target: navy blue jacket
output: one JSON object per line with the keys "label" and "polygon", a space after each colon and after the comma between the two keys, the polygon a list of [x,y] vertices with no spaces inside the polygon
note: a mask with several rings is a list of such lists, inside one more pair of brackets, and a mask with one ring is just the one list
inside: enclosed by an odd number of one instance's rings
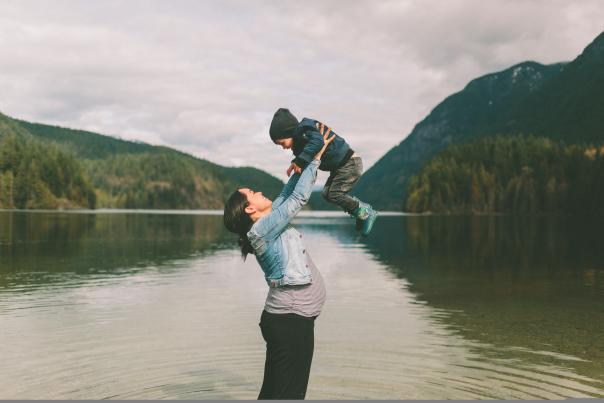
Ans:
{"label": "navy blue jacket", "polygon": [[[323,137],[316,126],[318,120],[303,118],[293,132],[293,145],[292,150],[295,157],[293,162],[303,169],[312,161],[314,157],[320,150],[324,144]],[[343,138],[331,131],[328,136],[336,135],[335,139],[329,144],[321,159],[320,169],[324,171],[332,171],[337,169],[348,161],[352,155],[353,151]]]}

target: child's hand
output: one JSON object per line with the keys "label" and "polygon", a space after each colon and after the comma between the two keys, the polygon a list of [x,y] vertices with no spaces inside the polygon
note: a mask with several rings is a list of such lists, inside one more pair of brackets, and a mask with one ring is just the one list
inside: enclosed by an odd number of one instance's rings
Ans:
{"label": "child's hand", "polygon": [[287,170],[287,174],[288,178],[290,176],[292,171],[293,171],[298,174],[301,174],[302,170],[297,164],[293,163],[292,162],[290,166]]}

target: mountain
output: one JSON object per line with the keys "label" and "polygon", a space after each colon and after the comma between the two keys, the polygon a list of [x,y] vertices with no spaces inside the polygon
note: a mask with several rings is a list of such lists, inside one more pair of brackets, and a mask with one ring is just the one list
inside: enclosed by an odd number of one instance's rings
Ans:
{"label": "mountain", "polygon": [[380,209],[401,210],[407,197],[407,187],[412,176],[418,173],[422,166],[434,156],[451,144],[465,143],[485,136],[527,134],[556,139],[572,144],[593,143],[604,138],[604,73],[604,33],[601,33],[573,62],[544,65],[534,62],[524,62],[499,72],[486,75],[473,80],[461,91],[448,97],[434,108],[426,118],[419,122],[404,140],[385,154],[381,159],[362,176],[355,189],[359,197],[373,204]]}
{"label": "mountain", "polygon": [[604,137],[604,31],[572,62],[568,64],[562,72],[549,80],[529,96],[519,102],[494,124],[494,129],[506,133],[529,133],[550,138],[562,140],[567,143],[592,143],[601,141]]}
{"label": "mountain", "polygon": [[[284,185],[280,180],[258,169],[249,167],[224,167],[167,147],[155,146],[140,142],[123,140],[91,132],[22,121],[0,114],[0,151],[4,157],[0,169],[0,192],[5,189],[0,198],[0,207],[35,208],[79,207],[194,209],[207,208],[222,208],[223,202],[238,185],[261,189],[269,197],[275,197]],[[74,170],[86,191],[79,192],[88,195],[92,185],[96,198],[79,196],[77,200],[70,200],[68,196],[62,194],[61,186],[47,187],[48,182],[64,183],[57,180],[68,174],[70,170]],[[17,175],[18,168],[23,172],[33,166],[40,179],[39,186],[42,190],[36,193],[32,191],[16,202],[11,195],[9,202],[6,195],[13,192],[14,182],[29,186],[28,174]],[[36,163],[37,158],[46,158],[46,150],[52,150],[54,156],[43,168]],[[18,153],[27,149],[32,150],[26,164],[18,161],[24,155]],[[66,166],[60,165],[65,160],[70,161]],[[51,171],[55,174],[44,174]]]}
{"label": "mountain", "polygon": [[15,119],[13,121],[32,135],[41,140],[54,142],[69,150],[73,151],[78,157],[88,159],[102,159],[119,154],[127,154],[156,153],[160,152],[161,148],[144,143],[135,141],[128,141],[101,134],[80,130],[75,130],[61,127],[29,122]]}
{"label": "mountain", "polygon": [[380,209],[401,210],[406,196],[406,191],[410,178],[419,172],[424,163],[451,144],[467,141],[483,133],[491,133],[489,126],[500,114],[512,108],[516,103],[541,86],[544,82],[564,69],[564,64],[547,66],[534,62],[525,62],[500,72],[486,75],[472,81],[461,91],[448,97],[433,109],[429,115],[415,126],[410,135],[398,145],[389,151],[361,177],[355,189],[360,198],[367,201]]}

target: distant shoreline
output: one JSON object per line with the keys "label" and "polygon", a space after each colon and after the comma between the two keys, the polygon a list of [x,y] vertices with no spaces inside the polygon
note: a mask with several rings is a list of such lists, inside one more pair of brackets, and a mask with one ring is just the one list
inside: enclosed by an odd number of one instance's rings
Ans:
{"label": "distant shoreline", "polygon": [[[223,210],[206,209],[192,210],[185,210],[137,209],[0,209],[0,212],[16,212],[49,213],[87,214],[116,214],[123,213],[146,214],[159,214],[194,215],[223,215]],[[319,216],[324,217],[345,217],[344,213],[339,211],[307,210],[299,213],[298,216],[303,217],[315,217]],[[381,211],[378,213],[382,216],[388,216],[427,215],[425,214],[408,213],[389,211],[383,212]]]}
{"label": "distant shoreline", "polygon": [[[89,214],[145,214],[168,215],[190,215],[213,216],[223,216],[223,210],[213,209],[173,209],[169,210],[155,209],[113,209],[103,208],[101,209],[0,209],[0,213],[5,212],[34,213]],[[499,216],[522,217],[544,217],[549,216],[556,217],[581,216],[581,214],[565,213],[561,212],[555,213],[526,213],[522,214],[518,213],[480,213],[476,212],[456,213],[436,213],[432,212],[416,213],[389,211],[379,211],[379,216],[383,217],[398,216],[410,216],[408,217],[421,216],[462,217],[495,217]],[[326,210],[302,210],[297,217],[349,218],[341,211]]]}

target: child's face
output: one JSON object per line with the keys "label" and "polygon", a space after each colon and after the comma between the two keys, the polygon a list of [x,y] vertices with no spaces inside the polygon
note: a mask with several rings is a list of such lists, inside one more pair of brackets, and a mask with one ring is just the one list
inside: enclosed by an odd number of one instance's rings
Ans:
{"label": "child's face", "polygon": [[275,144],[279,145],[280,146],[284,149],[291,149],[293,145],[293,138],[287,138],[283,139],[279,139],[275,140]]}

